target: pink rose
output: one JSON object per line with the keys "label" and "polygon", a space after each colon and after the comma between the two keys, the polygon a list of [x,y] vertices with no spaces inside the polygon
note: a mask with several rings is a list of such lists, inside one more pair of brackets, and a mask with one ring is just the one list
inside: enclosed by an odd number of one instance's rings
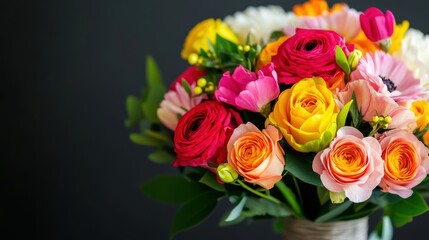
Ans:
{"label": "pink rose", "polygon": [[317,153],[313,161],[313,170],[320,174],[322,183],[329,191],[339,193],[344,192],[346,197],[351,201],[356,203],[365,201],[370,198],[373,189],[377,187],[383,176],[383,161],[381,158],[381,150],[380,145],[376,139],[372,137],[363,137],[362,133],[353,127],[343,127],[337,131],[337,137],[333,140],[328,148]]}
{"label": "pink rose", "polygon": [[329,30],[297,29],[295,34],[288,39],[279,47],[277,55],[273,57],[273,61],[280,83],[292,84],[304,78],[319,77],[323,78],[325,81],[329,81],[341,72],[341,68],[337,65],[335,55],[335,49],[337,45],[341,47],[344,52],[348,56],[353,47],[349,48],[346,46],[344,37],[333,31]]}
{"label": "pink rose", "polygon": [[173,164],[175,166],[191,166],[195,167],[199,166],[205,168],[210,169],[212,164],[216,165],[227,161],[227,156],[226,145],[233,130],[242,123],[240,115],[232,109],[227,107],[216,101],[210,100],[206,100],[197,105],[186,113],[179,119],[174,135],[174,150],[176,153],[176,159]]}
{"label": "pink rose", "polygon": [[272,64],[268,64],[256,73],[252,72],[240,65],[236,68],[231,76],[230,72],[225,72],[219,82],[218,88],[215,93],[215,96],[218,101],[227,103],[241,110],[247,110],[255,112],[260,112],[264,110],[264,107],[278,96],[280,92],[279,86],[277,80],[277,75]]}
{"label": "pink rose", "polygon": [[426,176],[429,172],[429,150],[423,143],[419,141],[415,135],[407,131],[396,129],[394,130],[387,131],[378,136],[382,151],[382,157],[385,163],[384,171],[385,173],[383,178],[381,181],[380,186],[384,192],[388,192],[399,195],[403,198],[407,198],[412,195],[413,191],[411,189],[420,183]]}
{"label": "pink rose", "polygon": [[284,157],[284,152],[278,141],[281,140],[282,136],[280,132],[274,126],[268,125],[265,130],[260,131],[255,125],[250,122],[241,125],[235,129],[227,145],[228,155],[228,162],[247,182],[259,185],[266,189],[271,189],[274,185],[276,183],[281,180],[285,164]]}

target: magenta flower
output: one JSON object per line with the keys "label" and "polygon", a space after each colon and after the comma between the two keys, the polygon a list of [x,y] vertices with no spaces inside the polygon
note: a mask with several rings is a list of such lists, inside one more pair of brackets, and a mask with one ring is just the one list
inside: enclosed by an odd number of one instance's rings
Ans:
{"label": "magenta flower", "polygon": [[231,76],[229,71],[224,73],[219,82],[218,88],[215,92],[215,96],[218,101],[227,103],[241,110],[248,110],[254,112],[262,112],[267,105],[279,95],[280,91],[277,78],[277,73],[275,72],[273,64],[269,64],[257,72],[257,74],[247,69],[240,65],[236,68]]}
{"label": "magenta flower", "polygon": [[415,78],[410,69],[408,69],[405,63],[395,58],[391,55],[382,51],[376,51],[373,53],[367,53],[365,57],[360,60],[356,70],[352,72],[350,81],[359,80],[363,79],[369,82],[370,86],[374,88],[378,92],[388,97],[390,97],[399,103],[405,102],[411,100],[421,99],[424,95],[424,94],[420,85],[420,80]]}
{"label": "magenta flower", "polygon": [[395,24],[395,19],[393,13],[388,10],[387,9],[385,15],[380,9],[373,7],[369,7],[365,12],[360,15],[360,21],[361,27],[365,34],[371,41],[376,42],[380,42],[386,40],[392,36]]}

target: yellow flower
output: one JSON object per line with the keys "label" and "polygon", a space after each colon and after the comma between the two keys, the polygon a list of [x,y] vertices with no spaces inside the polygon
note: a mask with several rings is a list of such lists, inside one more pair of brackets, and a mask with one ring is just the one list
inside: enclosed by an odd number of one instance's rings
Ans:
{"label": "yellow flower", "polygon": [[280,95],[273,109],[273,111],[269,116],[269,121],[280,129],[287,142],[296,150],[302,152],[317,152],[327,147],[335,135],[337,128],[336,119],[340,108],[335,103],[332,92],[327,87],[325,81],[321,78],[314,77],[303,79],[295,84],[289,89],[284,90]]}
{"label": "yellow flower", "polygon": [[423,100],[418,100],[413,102],[411,106],[411,110],[414,114],[416,118],[417,126],[421,132],[427,125],[429,122],[429,104],[426,100],[422,99]]}
{"label": "yellow flower", "polygon": [[[429,103],[425,100],[418,100],[413,102],[410,109],[414,114],[416,119],[417,125],[418,130],[421,131],[429,124]],[[426,146],[429,146],[429,131],[427,131],[423,136],[423,141]]]}
{"label": "yellow flower", "polygon": [[182,50],[181,55],[183,59],[187,59],[190,54],[194,53],[199,54],[201,49],[207,50],[209,49],[209,45],[208,41],[214,44],[216,39],[216,34],[218,34],[224,38],[232,42],[237,43],[238,39],[232,30],[220,19],[216,19],[210,18],[200,22],[191,29],[187,36]]}
{"label": "yellow flower", "polygon": [[401,43],[403,38],[404,38],[406,33],[409,28],[409,22],[405,20],[400,24],[395,25],[393,34],[391,37],[391,44],[388,51],[391,54],[398,51],[401,47]]}
{"label": "yellow flower", "polygon": [[288,37],[287,36],[283,36],[281,37],[275,41],[268,43],[262,50],[258,57],[256,69],[260,69],[267,64],[271,62],[271,60],[272,56],[276,55],[279,47],[282,43],[288,39]]}
{"label": "yellow flower", "polygon": [[297,4],[293,6],[293,12],[294,12],[296,16],[318,16],[324,13],[337,11],[342,9],[344,5],[344,3],[340,3],[334,4],[332,8],[330,10],[328,4],[325,0],[310,0],[302,4]]}

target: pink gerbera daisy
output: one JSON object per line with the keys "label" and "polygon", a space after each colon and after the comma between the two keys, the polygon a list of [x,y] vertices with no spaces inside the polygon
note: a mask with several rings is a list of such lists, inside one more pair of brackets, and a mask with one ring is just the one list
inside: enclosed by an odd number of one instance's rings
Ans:
{"label": "pink gerbera daisy", "polygon": [[411,100],[422,99],[423,93],[420,87],[420,81],[414,77],[413,73],[408,69],[404,62],[395,58],[389,54],[382,51],[376,51],[373,53],[367,53],[365,57],[361,59],[355,71],[351,75],[351,81],[363,79],[368,81],[371,87],[372,87],[378,92],[390,97],[399,103],[405,102]]}

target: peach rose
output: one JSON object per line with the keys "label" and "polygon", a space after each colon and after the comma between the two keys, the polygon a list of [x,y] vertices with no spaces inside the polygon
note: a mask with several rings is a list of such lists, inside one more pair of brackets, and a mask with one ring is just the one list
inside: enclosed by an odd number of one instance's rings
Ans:
{"label": "peach rose", "polygon": [[227,144],[228,158],[228,162],[247,182],[259,185],[266,189],[271,189],[274,185],[276,183],[282,179],[282,174],[285,164],[283,150],[278,142],[282,137],[281,133],[273,126],[269,125],[264,130],[260,131],[255,125],[250,122],[242,124],[235,129]]}
{"label": "peach rose", "polygon": [[352,127],[348,127],[339,128],[337,135],[328,148],[317,153],[313,161],[313,170],[320,174],[323,185],[330,191],[336,193],[340,193],[344,192],[346,197],[353,202],[363,202],[370,198],[373,189],[377,187],[383,176],[383,161],[381,158],[381,150],[380,145],[376,139],[372,137],[364,137],[360,131]]}
{"label": "peach rose", "polygon": [[382,191],[396,194],[403,198],[407,198],[412,195],[413,191],[411,189],[420,183],[426,176],[429,172],[429,150],[423,143],[419,141],[415,135],[405,130],[397,129],[385,132],[378,137],[382,150],[382,157],[385,163],[384,171],[385,173],[380,185],[382,187]]}

